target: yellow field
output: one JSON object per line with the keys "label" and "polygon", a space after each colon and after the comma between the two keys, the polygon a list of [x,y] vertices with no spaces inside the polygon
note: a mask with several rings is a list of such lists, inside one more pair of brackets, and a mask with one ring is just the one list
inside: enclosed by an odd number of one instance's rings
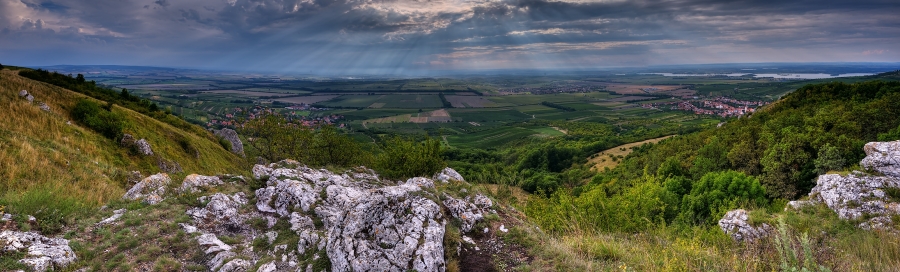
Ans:
{"label": "yellow field", "polygon": [[[591,169],[595,171],[600,172],[607,168],[611,169],[618,165],[620,160],[619,156],[624,157],[632,152],[632,147],[636,147],[648,143],[656,143],[662,140],[675,136],[676,135],[671,135],[658,138],[622,145],[597,153],[589,158],[587,165],[591,165]],[[609,156],[613,156],[617,158],[615,161]]]}

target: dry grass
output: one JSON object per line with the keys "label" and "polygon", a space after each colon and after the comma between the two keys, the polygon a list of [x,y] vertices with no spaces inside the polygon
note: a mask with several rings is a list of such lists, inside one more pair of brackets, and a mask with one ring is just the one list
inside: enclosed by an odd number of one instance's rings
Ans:
{"label": "dry grass", "polygon": [[617,166],[620,160],[632,152],[632,148],[648,143],[655,143],[671,137],[675,135],[671,135],[658,138],[622,145],[606,150],[600,152],[592,156],[587,163],[587,165],[591,165],[591,169],[598,172],[604,171],[605,167],[611,169]]}
{"label": "dry grass", "polygon": [[[81,95],[70,92],[63,92],[47,85],[17,76],[13,71],[4,70],[0,75],[0,141],[0,185],[7,193],[1,197],[5,197],[37,187],[51,188],[55,191],[77,194],[88,203],[96,205],[120,195],[125,191],[109,178],[117,175],[119,170],[116,164],[124,159],[120,156],[103,149],[98,143],[105,145],[115,145],[111,141],[85,128],[66,124],[68,119],[67,112]],[[30,103],[23,98],[18,97],[18,91],[25,89],[35,97],[35,103]],[[40,110],[37,105],[38,100],[47,104],[52,108],[50,113]]]}
{"label": "dry grass", "polygon": [[[117,143],[75,123],[68,124],[70,111],[78,101],[86,96],[44,83],[20,77],[15,71],[3,70],[0,74],[0,190],[0,203],[6,203],[15,208],[15,202],[22,202],[26,192],[37,190],[62,197],[75,198],[88,207],[97,207],[110,200],[121,197],[125,190],[125,172],[133,170],[141,171],[144,176],[158,172],[157,157],[141,157],[131,154]],[[116,106],[113,110],[125,116],[128,122],[125,132],[148,140],[159,157],[180,163],[185,172],[206,174],[237,173],[245,172],[246,166],[243,160],[222,148],[218,143],[199,136],[188,133],[144,115]],[[18,96],[19,90],[26,90],[35,97],[33,104]],[[50,113],[39,109],[38,102],[45,102],[51,109]]]}

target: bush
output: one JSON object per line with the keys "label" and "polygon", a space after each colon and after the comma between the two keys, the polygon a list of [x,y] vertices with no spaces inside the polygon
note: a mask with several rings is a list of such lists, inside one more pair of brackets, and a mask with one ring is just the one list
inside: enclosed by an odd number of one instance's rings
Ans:
{"label": "bush", "polygon": [[392,178],[407,178],[419,176],[430,176],[443,169],[446,165],[441,156],[441,145],[439,141],[432,138],[428,138],[421,142],[403,139],[398,137],[394,137],[387,140],[383,145],[383,152],[378,155],[375,162],[375,167],[378,172],[387,177]]}
{"label": "bush", "polygon": [[753,206],[760,207],[767,204],[766,193],[756,178],[734,171],[725,171],[705,174],[700,180],[693,184],[690,194],[683,197],[681,210],[679,217],[683,223],[698,224],[713,224],[729,210],[741,206]]}
{"label": "bush", "polygon": [[111,111],[111,104],[109,107],[109,111],[96,102],[86,99],[80,99],[71,113],[74,120],[97,132],[110,139],[117,139],[122,137],[125,124],[124,117]]}

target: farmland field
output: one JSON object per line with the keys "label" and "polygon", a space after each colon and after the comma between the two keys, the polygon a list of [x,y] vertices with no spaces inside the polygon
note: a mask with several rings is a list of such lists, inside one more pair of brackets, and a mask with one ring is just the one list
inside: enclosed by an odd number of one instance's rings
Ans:
{"label": "farmland field", "polygon": [[475,108],[490,107],[494,107],[499,106],[493,102],[482,96],[466,96],[454,95],[450,95],[445,98],[456,108]]}
{"label": "farmland field", "polygon": [[[577,130],[580,126],[605,125],[616,126],[618,134],[634,130],[652,130],[669,125],[688,127],[711,126],[726,118],[675,110],[669,105],[648,105],[654,103],[664,103],[721,97],[754,101],[774,101],[784,94],[808,83],[831,80],[791,81],[745,77],[698,76],[682,77],[631,73],[618,75],[610,74],[511,76],[496,75],[470,76],[451,78],[330,78],[294,76],[246,76],[215,74],[180,75],[173,73],[132,74],[100,73],[90,79],[102,85],[128,88],[132,94],[159,104],[160,108],[207,127],[217,128],[221,121],[247,118],[246,111],[263,109],[307,119],[338,118],[337,124],[344,125],[357,141],[370,143],[378,139],[373,135],[398,134],[416,137],[423,135],[439,137],[453,148],[495,148],[525,139],[574,138],[591,130]],[[302,109],[285,109],[300,104],[313,105]],[[847,78],[840,81],[853,82],[861,79]]]}
{"label": "farmland field", "polygon": [[312,104],[330,100],[338,96],[332,95],[315,95],[311,96],[300,96],[294,97],[278,98],[274,100],[288,103],[292,103],[301,104],[299,103],[308,104]]}

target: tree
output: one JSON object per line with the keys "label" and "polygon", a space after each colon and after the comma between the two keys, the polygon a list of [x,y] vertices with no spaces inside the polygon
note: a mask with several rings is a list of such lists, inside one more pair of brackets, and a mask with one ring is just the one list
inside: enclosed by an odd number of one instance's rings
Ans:
{"label": "tree", "polygon": [[698,224],[713,223],[724,215],[728,210],[746,205],[759,207],[767,204],[765,189],[761,186],[759,181],[754,177],[748,176],[743,173],[729,170],[730,171],[708,173],[693,185],[690,194],[683,197],[680,218],[684,223]]}
{"label": "tree", "polygon": [[843,168],[845,164],[845,159],[841,155],[840,150],[827,142],[818,152],[818,156],[814,162],[816,170],[816,172],[820,175],[824,174],[832,170],[839,170]]}
{"label": "tree", "polygon": [[85,78],[83,74],[77,74],[76,80],[78,84],[83,84],[85,82]]}
{"label": "tree", "polygon": [[0,65],[0,70],[3,70],[4,68],[4,67],[1,63]]}

